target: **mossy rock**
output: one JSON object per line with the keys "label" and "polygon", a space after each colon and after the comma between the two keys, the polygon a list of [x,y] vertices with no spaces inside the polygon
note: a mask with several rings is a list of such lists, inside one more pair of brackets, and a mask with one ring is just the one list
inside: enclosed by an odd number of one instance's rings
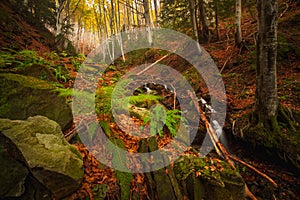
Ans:
{"label": "mossy rock", "polygon": [[0,130],[5,137],[9,138],[19,150],[24,157],[25,162],[34,178],[44,185],[58,200],[69,195],[78,189],[82,180],[84,171],[82,158],[80,152],[66,141],[60,127],[57,123],[42,116],[29,117],[26,121],[19,120],[0,119]]}
{"label": "mossy rock", "polygon": [[6,74],[0,74],[0,91],[1,95],[0,102],[0,118],[18,119],[22,120],[26,119],[31,116],[42,115],[47,117],[52,120],[56,121],[61,127],[63,131],[67,130],[71,126],[73,119],[72,112],[70,106],[66,102],[65,97],[59,96],[57,93],[52,91],[56,88],[52,84],[29,76],[25,76],[16,74],[4,73]]}
{"label": "mossy rock", "polygon": [[27,66],[18,70],[17,73],[22,75],[29,76],[39,79],[44,80],[50,82],[57,82],[57,80],[54,75],[53,73],[48,66],[37,64],[33,64],[28,66]]}
{"label": "mossy rock", "polygon": [[[214,161],[213,159],[205,158],[201,158],[191,155],[186,155],[179,158],[174,164],[174,171],[177,178],[185,187],[189,196],[193,199],[199,198],[195,193],[196,190],[200,192],[200,198],[208,199],[219,200],[228,199],[241,200],[246,198],[245,191],[245,184],[242,178],[238,172],[231,169],[229,165],[222,161]],[[201,176],[195,177],[195,172],[199,172],[197,173]]]}
{"label": "mossy rock", "polygon": [[[25,186],[25,180],[29,172],[22,162],[24,159],[20,152],[17,149],[17,148],[10,139],[6,137],[0,132],[0,164],[1,162],[0,169],[0,199],[6,197],[19,197],[24,193],[25,189],[24,184]],[[21,161],[16,160],[20,159]]]}
{"label": "mossy rock", "polygon": [[46,200],[51,200],[51,192],[43,185],[37,180],[33,177],[23,155],[14,143],[0,131],[0,163],[1,161],[0,170],[0,199],[6,199],[29,200],[33,199]]}

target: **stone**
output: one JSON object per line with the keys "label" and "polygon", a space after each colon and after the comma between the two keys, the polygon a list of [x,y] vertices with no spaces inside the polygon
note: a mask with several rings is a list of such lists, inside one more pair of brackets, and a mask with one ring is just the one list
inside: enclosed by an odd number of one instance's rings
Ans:
{"label": "stone", "polygon": [[66,141],[59,125],[55,122],[43,116],[36,116],[34,117],[29,117],[26,121],[20,120],[0,119],[0,130],[5,137],[9,138],[16,146],[20,151],[24,157],[26,164],[34,178],[44,185],[58,200],[69,195],[78,189],[82,180],[84,171],[82,158],[80,152]]}
{"label": "stone", "polygon": [[23,156],[21,154],[11,140],[10,140],[2,134],[0,132],[0,164],[1,162],[0,169],[0,198],[9,197],[17,197],[21,196],[24,192],[25,188],[25,180],[29,172],[28,172],[27,168],[23,165],[22,161],[18,160]]}
{"label": "stone", "polygon": [[[186,155],[179,158],[174,164],[174,170],[177,180],[179,180],[184,188],[187,188],[187,195],[192,199],[197,199],[220,200],[226,199],[239,200],[246,199],[245,186],[243,179],[240,174],[236,171],[232,170],[226,162],[220,161],[214,164],[209,160],[207,163],[204,158],[197,157],[192,155]],[[198,172],[201,176],[196,177],[194,172]],[[198,190],[198,194],[194,193]],[[217,169],[222,167],[222,170]]]}
{"label": "stone", "polygon": [[57,82],[57,80],[54,75],[53,73],[48,66],[37,64],[33,64],[28,66],[27,66],[18,70],[17,73],[22,75],[29,76],[39,79],[44,80],[48,82]]}
{"label": "stone", "polygon": [[48,118],[57,122],[61,127],[63,131],[67,130],[71,126],[73,119],[72,112],[70,106],[66,103],[66,99],[63,97],[58,95],[58,93],[53,91],[55,89],[54,85],[42,80],[37,79],[29,76],[25,76],[17,74],[5,73],[0,75],[0,91],[1,95],[0,102],[0,118],[4,118],[24,120],[31,116],[40,115],[46,116]]}

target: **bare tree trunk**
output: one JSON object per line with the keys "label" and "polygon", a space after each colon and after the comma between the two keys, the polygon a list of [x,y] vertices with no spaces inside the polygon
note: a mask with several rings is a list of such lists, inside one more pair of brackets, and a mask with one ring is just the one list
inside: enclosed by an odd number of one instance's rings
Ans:
{"label": "bare tree trunk", "polygon": [[218,16],[219,12],[218,3],[219,0],[215,0],[214,4],[215,8],[215,19],[216,27],[215,28],[216,32],[217,40],[220,40],[219,25],[219,21]]}
{"label": "bare tree trunk", "polygon": [[200,17],[202,25],[202,28],[201,35],[204,43],[209,42],[210,38],[210,36],[208,24],[207,18],[204,5],[204,1],[203,0],[199,0],[199,7]]}
{"label": "bare tree trunk", "polygon": [[277,36],[278,14],[278,0],[258,0],[257,4],[258,14],[258,32],[257,55],[257,60],[256,91],[255,106],[255,110],[260,120],[273,120],[276,115],[277,110],[278,106],[277,81],[276,69],[277,47]]}
{"label": "bare tree trunk", "polygon": [[[126,15],[122,16],[124,17],[123,19],[123,23],[122,27],[123,31],[125,31],[125,30],[130,28],[131,23],[130,19],[131,15],[130,11],[130,7],[126,6],[128,2],[128,0],[126,0],[126,4],[123,5],[124,14],[126,11]],[[127,24],[126,26],[126,22],[127,20]],[[125,28],[124,30],[123,27]],[[125,25],[125,27],[123,26]]]}
{"label": "bare tree trunk", "polygon": [[60,35],[61,33],[62,35],[63,18],[64,20],[63,12],[62,14],[66,1],[67,0],[59,0],[58,3],[56,11],[56,26],[55,35],[56,37]]}
{"label": "bare tree trunk", "polygon": [[149,6],[149,1],[147,0],[143,0],[144,14],[145,19],[145,23],[146,27],[151,27],[151,18]]}
{"label": "bare tree trunk", "polygon": [[157,0],[153,0],[154,2],[155,17],[155,24],[158,28],[159,24],[159,16],[158,7]]}
{"label": "bare tree trunk", "polygon": [[106,21],[107,17],[107,11],[105,5],[104,0],[102,0],[103,15],[104,20],[103,18],[104,25],[103,23],[105,34],[105,38],[107,38],[108,37],[108,33],[107,20]]}
{"label": "bare tree trunk", "polygon": [[136,16],[136,20],[137,24],[136,23],[137,27],[140,27],[139,13],[138,6],[138,1],[137,0],[133,0],[135,1],[135,10],[136,14],[132,16]]}
{"label": "bare tree trunk", "polygon": [[241,9],[242,5],[241,4],[241,0],[236,0],[236,24],[235,39],[236,45],[238,46],[240,45],[242,41],[241,26]]}
{"label": "bare tree trunk", "polygon": [[114,2],[115,1],[111,0],[111,8],[110,23],[110,29],[111,35],[114,35],[114,31],[115,31],[114,27],[115,23],[115,11]]}
{"label": "bare tree trunk", "polygon": [[189,8],[190,12],[191,20],[192,25],[194,34],[196,41],[198,41],[199,43],[198,30],[198,29],[196,17],[196,5],[194,0],[189,0]]}

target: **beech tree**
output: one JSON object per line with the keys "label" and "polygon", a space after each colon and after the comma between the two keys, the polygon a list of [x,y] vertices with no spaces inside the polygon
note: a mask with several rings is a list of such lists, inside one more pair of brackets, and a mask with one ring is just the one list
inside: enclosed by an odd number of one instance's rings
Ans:
{"label": "beech tree", "polygon": [[219,25],[219,15],[218,17],[219,13],[218,2],[220,0],[214,0],[215,19],[215,24],[216,24],[215,28],[216,32],[217,40],[220,40]]}
{"label": "beech tree", "polygon": [[198,29],[196,15],[196,4],[194,0],[189,0],[189,6],[191,19],[191,23],[193,28],[195,39],[198,41],[199,40],[198,35]]}
{"label": "beech tree", "polygon": [[236,0],[236,24],[235,39],[236,45],[240,45],[242,41],[241,25],[241,12],[242,8],[241,10],[242,5],[241,4],[241,0]]}
{"label": "beech tree", "polygon": [[259,121],[266,122],[270,121],[276,123],[276,115],[278,106],[277,83],[276,67],[277,49],[277,36],[278,14],[278,0],[258,0],[257,4],[258,14],[258,32],[257,51],[256,88],[255,109],[255,113],[257,114]]}
{"label": "beech tree", "polygon": [[202,25],[201,35],[204,43],[209,42],[210,36],[209,27],[207,19],[207,16],[205,10],[204,4],[204,0],[199,0],[199,8],[200,18]]}

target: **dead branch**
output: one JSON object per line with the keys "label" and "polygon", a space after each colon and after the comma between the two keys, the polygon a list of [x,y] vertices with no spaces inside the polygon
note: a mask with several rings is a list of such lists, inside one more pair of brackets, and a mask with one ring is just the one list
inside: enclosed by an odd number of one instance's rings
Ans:
{"label": "dead branch", "polygon": [[289,4],[287,3],[285,3],[286,7],[284,11],[280,14],[279,18],[282,18],[283,16],[287,11],[289,7]]}
{"label": "dead branch", "polygon": [[230,56],[227,58],[222,67],[220,71],[220,73],[221,75],[225,67],[231,58],[234,52],[234,48],[231,52]]}
{"label": "dead branch", "polygon": [[148,70],[156,64],[170,55],[172,53],[169,53],[167,54],[156,61],[150,65],[148,66],[144,69],[138,73],[137,74],[137,75],[141,75],[143,73]]}
{"label": "dead branch", "polygon": [[242,164],[251,169],[255,172],[269,181],[274,187],[278,187],[277,183],[271,178],[267,175],[263,173],[257,169],[253,166],[247,163],[232,155],[229,155],[230,158]]}
{"label": "dead branch", "polygon": [[[236,169],[232,160],[236,160],[236,161],[241,163],[253,170],[263,177],[267,179],[269,181],[276,187],[277,187],[277,185],[274,180],[273,180],[269,177],[255,168],[249,164],[244,162],[236,157],[230,154],[220,141],[215,131],[206,117],[203,111],[199,105],[196,99],[192,98],[192,95],[193,96],[191,91],[188,91],[189,96],[193,99],[195,105],[197,109],[200,114],[200,117],[201,119],[205,124],[207,132],[212,140],[212,142],[216,144],[215,147],[216,150],[221,152],[224,158],[234,171]],[[247,185],[245,185],[245,191],[248,197],[252,199],[252,200],[256,200],[257,199],[252,193],[249,189]]]}

